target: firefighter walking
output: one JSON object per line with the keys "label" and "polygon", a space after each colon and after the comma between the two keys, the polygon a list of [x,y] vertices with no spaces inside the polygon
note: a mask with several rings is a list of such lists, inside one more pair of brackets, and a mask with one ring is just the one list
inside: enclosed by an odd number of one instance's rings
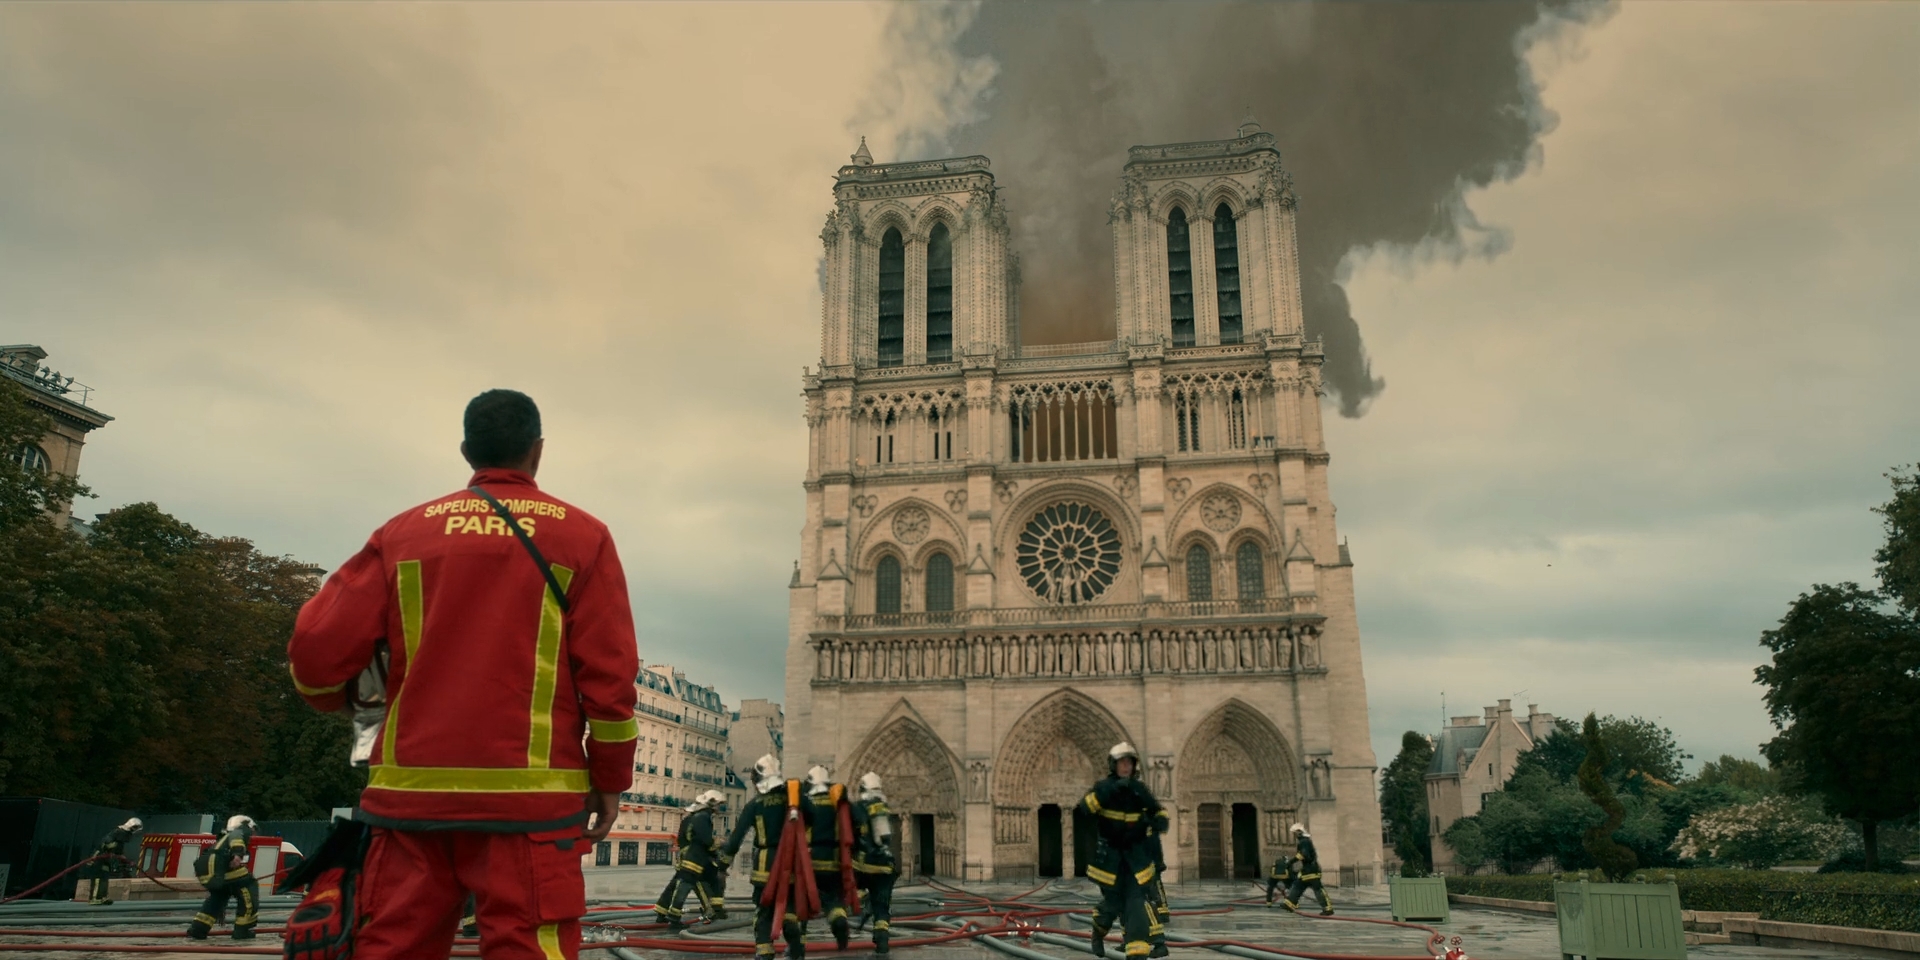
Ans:
{"label": "firefighter walking", "polygon": [[876,954],[890,953],[891,894],[898,871],[892,848],[893,827],[891,812],[882,791],[882,781],[877,773],[869,772],[861,777],[856,805],[856,824],[859,834],[853,866],[865,909],[872,922],[872,937]]}
{"label": "firefighter walking", "polygon": [[205,940],[213,928],[223,921],[227,900],[233,900],[236,913],[231,935],[234,940],[254,939],[258,918],[259,884],[251,872],[249,843],[255,828],[254,820],[244,815],[234,815],[227,821],[225,833],[196,862],[196,877],[209,892],[187,930],[187,937],[196,940]]}
{"label": "firefighter walking", "polygon": [[1109,775],[1096,783],[1079,804],[1097,826],[1095,850],[1086,875],[1102,888],[1102,902],[1094,913],[1091,945],[1095,956],[1105,957],[1105,938],[1115,922],[1123,924],[1126,957],[1145,958],[1153,951],[1151,939],[1161,933],[1158,918],[1149,911],[1145,890],[1157,880],[1158,872],[1149,830],[1164,834],[1170,825],[1167,813],[1143,782],[1137,780],[1139,753],[1125,741],[1109,751]]}
{"label": "firefighter walking", "polygon": [[[745,804],[717,860],[722,870],[731,863],[751,830],[757,847],[750,877],[755,908],[753,930],[756,958],[774,957],[773,933],[777,915],[790,960],[804,960],[804,929],[800,912],[784,903],[771,903],[770,888],[777,885],[795,893],[801,885],[811,886],[813,876],[805,847],[813,817],[811,807],[800,794],[800,782],[783,779],[778,762],[771,754],[761,757],[754,765],[756,796]],[[794,847],[797,855],[780,861],[783,841]]]}
{"label": "firefighter walking", "polygon": [[461,487],[401,513],[380,527],[301,610],[288,650],[294,688],[316,709],[336,713],[349,707],[347,691],[385,648],[384,718],[367,738],[369,778],[354,818],[373,827],[358,885],[356,960],[448,956],[468,891],[475,895],[481,952],[491,960],[576,959],[586,898],[580,856],[613,827],[620,793],[631,786],[638,725],[633,717],[639,664],[626,581],[612,537],[602,521],[540,489],[535,480],[544,448],[539,408],[515,390],[489,390],[467,404],[461,452],[474,472]]}
{"label": "firefighter walking", "polygon": [[93,860],[82,868],[82,877],[90,882],[89,905],[109,905],[114,902],[109,896],[109,878],[127,875],[124,860],[133,837],[143,829],[143,822],[137,817],[129,819],[106,834],[96,849]]}
{"label": "firefighter walking", "polygon": [[1332,916],[1334,912],[1323,886],[1321,876],[1321,869],[1312,838],[1303,825],[1295,823],[1290,829],[1296,843],[1296,851],[1292,859],[1294,866],[1294,876],[1283,904],[1286,909],[1297,912],[1306,890],[1312,890],[1321,905],[1320,916]]}
{"label": "firefighter walking", "polygon": [[677,840],[680,853],[675,872],[660,896],[655,909],[657,919],[676,931],[685,927],[683,906],[690,891],[698,897],[706,921],[716,921],[726,917],[724,902],[715,890],[721,870],[716,857],[722,845],[713,828],[713,814],[725,797],[718,791],[710,790],[701,794],[687,808],[679,828]]}
{"label": "firefighter walking", "polygon": [[852,852],[862,817],[856,816],[843,784],[832,782],[828,769],[817,765],[809,769],[806,780],[808,800],[814,814],[809,840],[816,887],[819,893],[821,906],[837,946],[844,951],[850,940],[849,909],[857,898],[857,882],[853,871]]}

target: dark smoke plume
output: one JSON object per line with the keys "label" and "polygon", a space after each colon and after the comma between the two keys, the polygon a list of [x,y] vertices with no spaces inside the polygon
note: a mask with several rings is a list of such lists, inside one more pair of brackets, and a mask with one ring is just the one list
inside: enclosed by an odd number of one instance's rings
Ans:
{"label": "dark smoke plume", "polygon": [[[1338,272],[1347,252],[1379,244],[1420,255],[1497,255],[1508,244],[1504,232],[1477,224],[1461,199],[1466,189],[1517,176],[1535,154],[1538,135],[1551,125],[1521,54],[1528,40],[1606,9],[1589,3],[1547,8],[1535,3],[1458,3],[1218,4],[1127,2],[1090,3],[987,3],[957,38],[959,55],[996,61],[999,69],[977,119],[920,148],[926,153],[985,153],[1009,197],[1022,264],[1021,315],[1027,339],[1042,343],[1112,337],[1112,250],[1106,210],[1130,145],[1228,138],[1249,111],[1277,138],[1301,199],[1299,218],[1307,333],[1326,341],[1327,379],[1345,416],[1359,416],[1385,383],[1373,375]],[[956,27],[950,14],[940,21],[950,37]]]}

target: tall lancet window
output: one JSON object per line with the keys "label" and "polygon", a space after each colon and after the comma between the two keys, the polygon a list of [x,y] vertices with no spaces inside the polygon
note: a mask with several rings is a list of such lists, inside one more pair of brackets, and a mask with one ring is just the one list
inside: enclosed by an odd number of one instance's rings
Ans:
{"label": "tall lancet window", "polygon": [[879,255],[878,293],[879,297],[877,345],[878,362],[881,367],[902,365],[904,358],[905,282],[905,252],[903,240],[898,228],[890,228],[883,237]]}
{"label": "tall lancet window", "polygon": [[951,236],[947,226],[943,223],[935,226],[928,240],[927,262],[926,358],[928,363],[947,363],[953,359],[952,340],[953,299],[952,290],[953,264]]}
{"label": "tall lancet window", "polygon": [[1236,225],[1230,208],[1224,202],[1216,208],[1214,216],[1214,243],[1220,341],[1223,345],[1242,342],[1242,314]]}
{"label": "tall lancet window", "polygon": [[1236,562],[1239,598],[1243,600],[1252,600],[1264,598],[1265,590],[1264,563],[1260,547],[1251,540],[1242,542],[1238,549]]}
{"label": "tall lancet window", "polygon": [[875,612],[879,614],[897,614],[901,612],[901,566],[898,559],[890,555],[881,558],[876,565],[875,597],[876,601]]}
{"label": "tall lancet window", "polygon": [[1195,341],[1195,329],[1189,229],[1187,218],[1183,210],[1176,207],[1170,213],[1167,225],[1171,327],[1174,347],[1192,346]]}
{"label": "tall lancet window", "polygon": [[954,570],[951,558],[946,553],[935,553],[927,560],[925,580],[926,601],[925,610],[932,612],[951,612],[954,608]]}
{"label": "tall lancet window", "polygon": [[1209,551],[1202,544],[1193,544],[1186,555],[1187,599],[1195,603],[1213,600],[1212,592],[1211,559]]}

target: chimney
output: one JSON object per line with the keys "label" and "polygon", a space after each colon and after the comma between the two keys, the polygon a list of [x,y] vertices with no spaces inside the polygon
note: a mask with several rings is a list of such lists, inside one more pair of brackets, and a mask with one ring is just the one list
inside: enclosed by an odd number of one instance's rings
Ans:
{"label": "chimney", "polygon": [[1500,708],[1495,706],[1488,706],[1484,708],[1484,717],[1486,721],[1490,723],[1497,720]]}

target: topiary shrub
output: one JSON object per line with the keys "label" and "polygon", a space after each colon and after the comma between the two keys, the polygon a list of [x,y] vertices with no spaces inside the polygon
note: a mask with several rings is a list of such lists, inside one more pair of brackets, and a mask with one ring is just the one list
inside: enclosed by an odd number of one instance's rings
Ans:
{"label": "topiary shrub", "polygon": [[1587,748],[1587,754],[1578,771],[1577,778],[1581,790],[1605,815],[1605,821],[1588,829],[1583,835],[1582,846],[1606,878],[1615,882],[1624,881],[1638,866],[1638,860],[1633,851],[1613,839],[1613,834],[1625,822],[1625,809],[1604,777],[1608,762],[1608,753],[1594,714],[1589,713],[1583,724],[1583,740]]}

